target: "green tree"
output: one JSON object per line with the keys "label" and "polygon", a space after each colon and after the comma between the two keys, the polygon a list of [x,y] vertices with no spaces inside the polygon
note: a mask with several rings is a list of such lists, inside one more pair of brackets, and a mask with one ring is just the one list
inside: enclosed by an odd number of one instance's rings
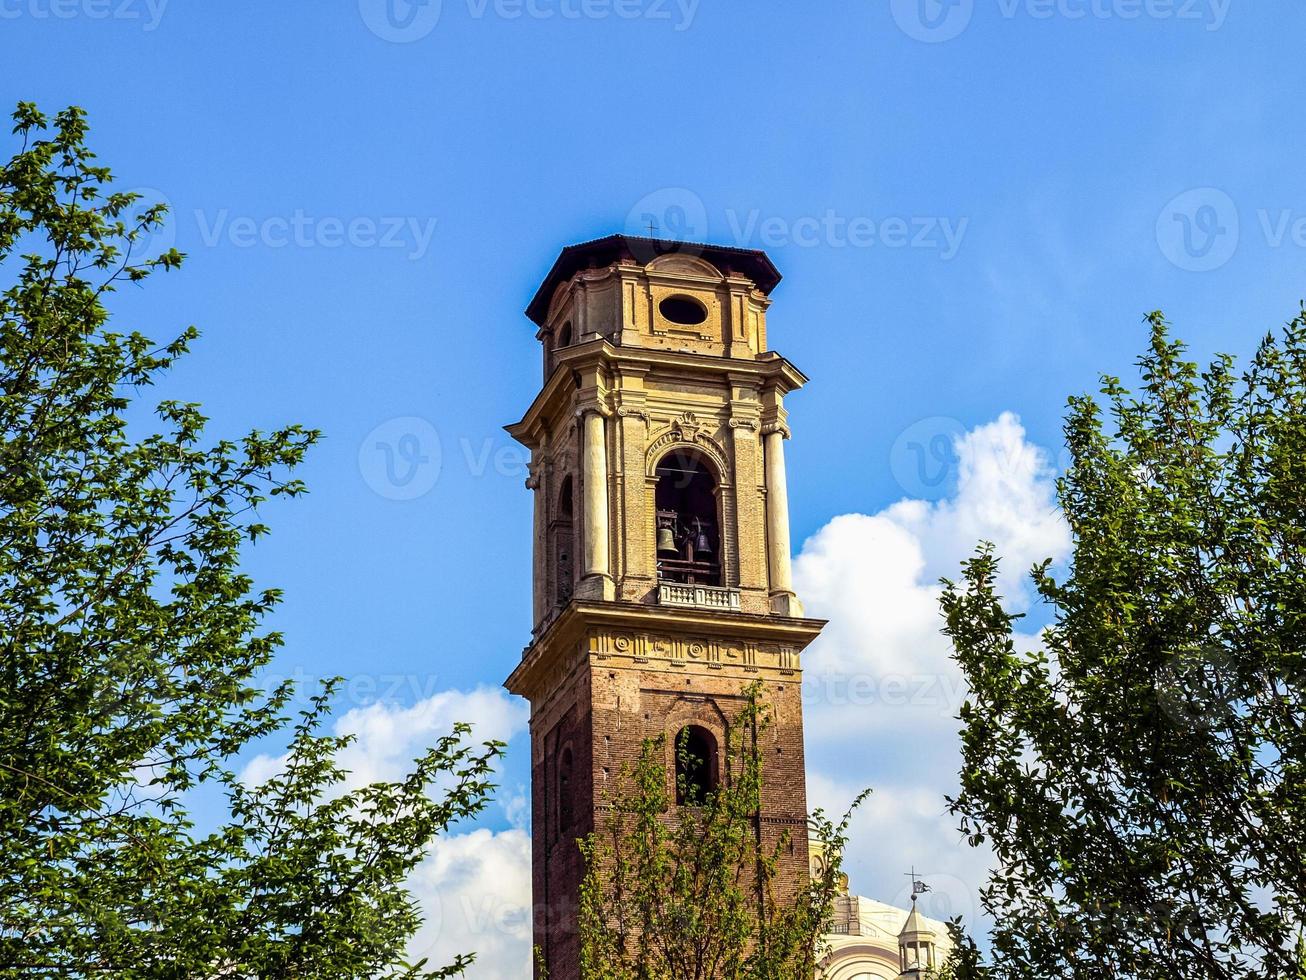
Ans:
{"label": "green tree", "polygon": [[989,842],[997,861],[982,902],[996,921],[989,969],[968,949],[959,976],[1219,980],[1306,977],[1301,936],[1306,904],[1306,376],[1306,313],[1263,341],[1244,372],[1226,355],[1199,372],[1156,312],[1136,394],[1108,376],[1101,386],[1105,407],[1089,396],[1072,398],[1064,431],[1073,462],[1059,484],[1060,503],[1074,536],[1073,562],[1061,577],[1043,563],[1032,572],[1038,593],[1054,614],[1037,651],[1021,652],[995,586],[998,558],[987,545],[964,568],[964,581],[945,586],[946,629],[971,690],[963,709],[961,793],[950,805],[973,843]]}
{"label": "green tree", "polygon": [[[773,721],[757,685],[749,689],[745,707],[730,726],[727,746],[728,778],[696,805],[675,806],[667,775],[665,738],[646,740],[623,786],[609,799],[603,828],[580,843],[588,866],[580,901],[581,976],[586,980],[770,980],[812,977],[841,883],[841,858],[851,814],[867,795],[863,794],[837,825],[818,811],[812,818],[812,840],[824,853],[820,873],[789,895],[777,878],[778,857],[790,845],[787,837],[769,851],[760,848],[756,826],[764,774],[760,742]],[[686,738],[677,745],[681,773],[694,771],[704,760],[692,758]],[[681,776],[675,796],[691,798],[695,789]]]}
{"label": "green tree", "polygon": [[[280,598],[275,590],[257,590],[239,566],[242,548],[265,533],[256,510],[265,497],[297,497],[305,488],[289,475],[318,435],[296,426],[202,446],[205,420],[196,405],[167,401],[156,408],[164,432],[133,439],[126,419],[132,397],[166,371],[198,335],[192,327],[161,348],[137,333],[113,333],[106,304],[116,286],[180,266],[181,254],[139,255],[166,210],[112,190],[112,177],[87,148],[85,115],[74,107],[49,120],[30,103],[15,112],[16,152],[0,172],[0,267],[14,274],[0,304],[0,977],[112,976],[125,978],[451,976],[467,961],[440,970],[403,964],[404,944],[419,920],[403,882],[430,840],[453,821],[482,809],[498,745],[472,746],[462,725],[416,761],[407,779],[346,792],[335,755],[349,740],[321,734],[334,686],[317,694],[294,727],[284,769],[257,787],[244,785],[232,772],[237,752],[286,725],[290,686],[262,695],[256,678],[281,641],[262,625]],[[189,795],[201,782],[218,787],[230,810],[202,833],[186,810]]]}

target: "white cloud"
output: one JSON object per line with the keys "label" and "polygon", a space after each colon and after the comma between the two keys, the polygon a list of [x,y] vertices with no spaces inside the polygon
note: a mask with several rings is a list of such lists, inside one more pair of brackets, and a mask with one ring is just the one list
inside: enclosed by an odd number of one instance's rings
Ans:
{"label": "white cloud", "polygon": [[988,865],[988,854],[965,846],[943,798],[954,791],[960,762],[957,715],[965,689],[941,629],[939,577],[958,578],[961,564],[982,540],[992,541],[1002,562],[999,584],[1009,609],[1026,610],[1033,599],[1026,572],[1042,558],[1064,559],[1070,552],[1070,533],[1056,506],[1054,475],[1047,453],[1029,443],[1016,415],[1005,414],[960,436],[954,441],[958,479],[953,496],[934,502],[906,498],[874,513],[837,516],[807,541],[795,563],[795,583],[810,615],[831,621],[809,651],[804,664],[809,793],[813,804],[838,813],[867,784],[876,792],[854,823],[848,858],[854,891],[897,904],[907,895],[905,875],[913,863],[936,883],[930,915],[961,913],[974,920],[976,896]]}
{"label": "white cloud", "polygon": [[805,668],[808,734],[817,741],[844,733],[950,727],[962,695],[961,680],[941,631],[939,578],[959,576],[960,566],[981,540],[993,541],[1002,560],[999,584],[1011,609],[1026,609],[1032,599],[1026,575],[1031,564],[1046,557],[1065,558],[1071,538],[1055,502],[1054,475],[1045,452],[1029,443],[1017,417],[1006,412],[995,421],[978,427],[955,440],[959,479],[954,496],[935,502],[905,498],[872,515],[849,514],[836,517],[807,541],[795,563],[795,582],[809,614],[831,622],[807,654]]}
{"label": "white cloud", "polygon": [[[498,803],[512,827],[499,833],[482,827],[437,838],[407,883],[422,911],[423,925],[408,946],[410,961],[427,958],[431,967],[446,966],[460,953],[477,953],[477,960],[467,973],[468,980],[496,980],[529,975],[531,958],[531,860],[529,832],[523,826],[530,812],[523,788],[500,792]],[[482,686],[470,691],[442,690],[409,706],[378,702],[349,710],[335,720],[334,733],[356,735],[356,741],[337,756],[340,764],[349,774],[341,791],[379,781],[398,781],[408,774],[413,760],[461,721],[472,725],[472,741],[508,741],[525,730],[529,707],[501,689]],[[253,785],[283,769],[287,756],[260,755],[247,765],[241,777]]]}
{"label": "white cloud", "polygon": [[413,758],[452,730],[455,723],[466,722],[473,726],[472,737],[476,742],[494,740],[506,742],[526,726],[528,708],[524,701],[510,696],[502,689],[482,686],[468,692],[453,690],[443,691],[407,707],[378,703],[350,710],[337,721],[336,730],[356,734],[356,741],[340,756],[341,765],[351,771],[351,785],[362,785],[381,780],[397,780],[406,775]]}
{"label": "white cloud", "polygon": [[[357,738],[336,759],[349,774],[343,788],[351,789],[379,781],[398,781],[410,773],[412,761],[440,738],[450,733],[456,723],[466,722],[472,725],[472,739],[477,742],[493,740],[506,742],[525,728],[528,712],[527,704],[500,689],[483,686],[467,692],[452,690],[441,691],[406,707],[382,701],[352,709],[335,719],[335,734],[352,734]],[[246,783],[258,784],[283,768],[287,758],[261,755],[250,761],[241,776]]]}
{"label": "white cloud", "polygon": [[502,980],[530,976],[532,934],[531,911],[531,847],[529,834],[518,828],[498,833],[479,828],[468,833],[437,839],[428,856],[409,879],[409,886],[424,912],[425,922],[408,947],[411,961],[428,958],[431,967],[448,965],[458,953],[476,953],[476,961],[466,974],[467,980]]}
{"label": "white cloud", "polygon": [[1027,441],[1018,417],[1006,411],[993,422],[977,427],[955,441],[959,483],[955,497],[931,504],[921,501],[902,501],[889,508],[886,515],[916,536],[921,544],[929,577],[956,576],[960,560],[970,555],[979,540],[993,541],[1003,559],[1000,586],[1012,605],[1024,609],[1030,597],[1026,574],[1032,564],[1047,557],[1063,558],[1069,551],[1070,535],[1055,499],[1054,473],[1047,452]]}

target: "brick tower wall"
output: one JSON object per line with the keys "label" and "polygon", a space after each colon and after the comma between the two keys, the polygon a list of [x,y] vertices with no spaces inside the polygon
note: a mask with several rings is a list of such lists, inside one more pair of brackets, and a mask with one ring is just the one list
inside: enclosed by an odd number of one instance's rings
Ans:
{"label": "brick tower wall", "polygon": [[[651,666],[616,658],[590,657],[576,661],[571,675],[532,717],[533,859],[536,946],[542,951],[550,980],[576,980],[579,976],[578,896],[585,869],[576,840],[601,827],[603,805],[620,789],[620,780],[638,760],[644,741],[666,735],[668,785],[674,780],[674,738],[686,725],[699,725],[714,734],[723,772],[730,727],[746,704],[744,690],[760,678],[757,670],[733,665]],[[793,671],[766,680],[762,695],[773,719],[759,746],[763,765],[762,804],[759,825],[759,841],[767,854],[788,837],[781,854],[776,893],[780,901],[792,898],[809,880],[800,674]],[[570,752],[571,770],[567,783],[574,795],[570,809],[560,797],[564,761]]]}
{"label": "brick tower wall", "polygon": [[[577,842],[594,831],[593,730],[588,670],[578,668],[542,708],[533,712],[531,723],[532,761],[532,818],[534,942],[548,968],[550,980],[562,980],[579,977],[579,941],[577,933],[578,892],[586,869]],[[563,783],[564,758],[569,751],[572,757],[565,794]]]}

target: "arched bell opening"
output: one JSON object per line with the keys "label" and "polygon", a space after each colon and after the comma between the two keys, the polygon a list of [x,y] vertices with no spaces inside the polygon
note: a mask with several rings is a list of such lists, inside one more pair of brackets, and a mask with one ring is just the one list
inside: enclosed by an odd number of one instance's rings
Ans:
{"label": "arched bell opening", "polygon": [[716,738],[708,729],[695,725],[684,727],[677,735],[675,765],[677,804],[683,806],[700,806],[706,803],[718,785],[718,750]]}
{"label": "arched bell opening", "polygon": [[665,456],[656,468],[656,555],[659,581],[690,584],[721,585],[719,501],[718,480],[709,463],[695,451],[677,450]]}

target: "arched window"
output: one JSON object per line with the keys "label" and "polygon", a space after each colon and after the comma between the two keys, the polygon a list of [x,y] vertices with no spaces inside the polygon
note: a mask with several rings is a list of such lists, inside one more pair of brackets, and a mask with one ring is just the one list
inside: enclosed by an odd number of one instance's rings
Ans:
{"label": "arched window", "polygon": [[565,833],[572,825],[574,814],[573,796],[574,788],[572,776],[573,766],[572,748],[568,747],[563,750],[559,763],[557,784],[558,790],[558,826],[559,834]]}
{"label": "arched window", "polygon": [[710,795],[717,787],[717,745],[715,737],[704,727],[690,725],[679,731],[676,742],[676,760],[675,764],[677,799],[679,805],[697,806],[706,803]]}
{"label": "arched window", "polygon": [[558,338],[556,348],[561,349],[571,345],[573,337],[573,330],[571,322],[569,321],[563,325],[558,334]]}
{"label": "arched window", "polygon": [[574,586],[573,541],[573,484],[571,474],[564,478],[559,495],[553,526],[555,566],[555,601],[557,605],[565,605],[570,601]]}
{"label": "arched window", "polygon": [[665,456],[657,467],[656,506],[657,535],[656,542],[659,580],[673,582],[721,585],[719,524],[717,516],[717,481],[707,462],[694,451],[678,450]]}

